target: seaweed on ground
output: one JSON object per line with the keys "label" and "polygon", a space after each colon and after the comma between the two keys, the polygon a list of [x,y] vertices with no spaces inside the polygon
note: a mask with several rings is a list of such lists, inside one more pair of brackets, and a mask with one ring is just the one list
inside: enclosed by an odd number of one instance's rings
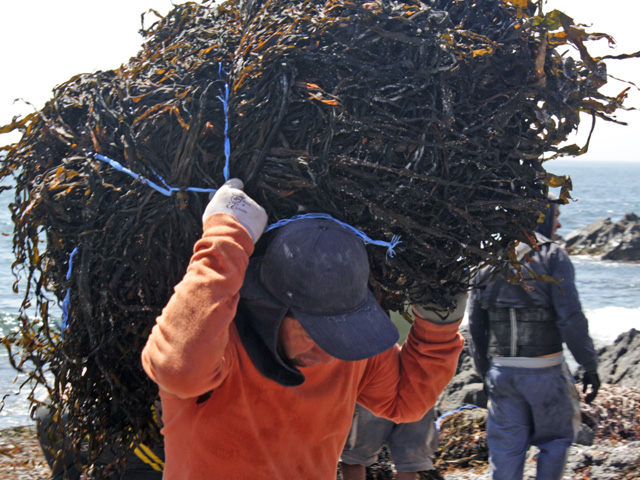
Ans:
{"label": "seaweed on ground", "polygon": [[595,438],[599,440],[608,439],[614,441],[640,441],[640,388],[622,388],[616,385],[604,385],[599,389],[597,400],[591,404],[582,406],[582,422],[593,430]]}
{"label": "seaweed on ground", "polygon": [[[55,89],[52,99],[40,110],[0,129],[24,131],[21,141],[5,147],[0,178],[12,178],[15,265],[23,300],[20,331],[3,339],[18,370],[25,370],[36,385],[45,385],[60,419],[66,413],[68,438],[77,449],[85,439],[92,459],[106,446],[118,446],[122,459],[137,443],[157,435],[150,407],[158,393],[141,369],[138,357],[155,319],[185,271],[209,195],[194,189],[215,189],[224,182],[227,159],[231,175],[245,180],[247,192],[266,208],[271,222],[309,211],[329,214],[379,240],[402,239],[393,257],[380,247],[368,246],[372,264],[371,286],[386,310],[403,310],[408,302],[433,302],[452,309],[451,294],[465,288],[478,266],[491,265],[500,270],[517,261],[512,254],[517,242],[530,243],[550,186],[562,188],[561,201],[569,199],[570,181],[545,171],[544,159],[583,153],[587,147],[560,146],[579,125],[581,111],[613,123],[627,93],[612,97],[599,92],[606,79],[606,63],[589,55],[584,42],[609,35],[589,33],[560,11],[542,12],[541,2],[489,0],[367,1],[358,0],[230,1],[217,5],[212,2],[181,4],[142,32],[147,41],[138,55],[116,70],[77,75]],[[62,319],[51,312],[54,303],[63,305]]]}
{"label": "seaweed on ground", "polygon": [[443,471],[486,466],[489,457],[489,453],[486,436],[487,409],[463,409],[443,419],[440,432],[440,445],[436,457],[435,464],[439,471]]}

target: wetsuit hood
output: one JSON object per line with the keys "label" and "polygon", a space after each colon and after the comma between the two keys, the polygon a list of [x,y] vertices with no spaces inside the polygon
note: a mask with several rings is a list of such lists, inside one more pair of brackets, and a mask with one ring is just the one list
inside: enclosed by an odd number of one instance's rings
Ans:
{"label": "wetsuit hood", "polygon": [[550,201],[547,208],[545,212],[543,212],[544,216],[544,220],[538,227],[537,232],[550,239],[552,238],[554,232],[553,231],[556,216],[556,212],[558,205],[552,201],[557,199],[554,194],[549,194],[548,197]]}

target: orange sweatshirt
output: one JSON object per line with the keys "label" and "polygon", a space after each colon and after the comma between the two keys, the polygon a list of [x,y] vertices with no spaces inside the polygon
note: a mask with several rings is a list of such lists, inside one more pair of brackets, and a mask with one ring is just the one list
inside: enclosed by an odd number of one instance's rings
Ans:
{"label": "orange sweatshirt", "polygon": [[341,451],[349,431],[356,401],[375,413],[398,422],[416,421],[434,405],[437,397],[454,375],[463,340],[457,331],[459,323],[440,326],[420,319],[415,322],[402,349],[396,346],[370,359],[351,362],[336,360],[328,364],[300,369],[307,379],[300,386],[285,387],[263,376],[252,363],[239,337],[233,321],[245,272],[254,247],[250,236],[234,218],[225,214],[215,214],[207,219],[203,236],[196,244],[187,272],[154,327],[142,354],[143,368],[159,386],[163,409],[166,465],[163,480],[194,479],[273,480],[277,479],[334,480]]}

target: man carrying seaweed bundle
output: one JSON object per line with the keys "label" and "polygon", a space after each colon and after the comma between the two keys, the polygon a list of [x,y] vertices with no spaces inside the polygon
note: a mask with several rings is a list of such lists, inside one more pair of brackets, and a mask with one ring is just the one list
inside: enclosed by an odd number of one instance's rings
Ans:
{"label": "man carrying seaweed bundle", "polygon": [[265,211],[243,191],[242,181],[233,178],[218,190],[203,213],[203,235],[195,245],[189,267],[155,325],[141,356],[145,371],[159,385],[163,411],[166,462],[164,480],[217,478],[250,479],[334,479],[340,454],[348,434],[356,401],[376,414],[400,422],[419,420],[434,404],[438,395],[451,379],[464,341],[457,330],[465,308],[466,293],[457,294],[457,309],[443,315],[428,306],[413,306],[417,319],[403,348],[397,347],[398,332],[369,289],[369,262],[362,239],[332,219],[301,219],[276,230],[263,255],[250,258],[268,220]]}

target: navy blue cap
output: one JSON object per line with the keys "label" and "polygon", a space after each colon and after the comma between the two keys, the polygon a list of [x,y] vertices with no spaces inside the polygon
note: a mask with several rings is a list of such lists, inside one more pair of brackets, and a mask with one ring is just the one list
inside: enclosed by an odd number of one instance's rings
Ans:
{"label": "navy blue cap", "polygon": [[280,303],[288,307],[317,345],[330,355],[342,360],[359,360],[374,356],[392,347],[398,340],[398,332],[389,317],[379,305],[368,287],[369,275],[369,261],[363,241],[354,234],[330,219],[302,219],[286,225],[279,230],[269,245],[261,261],[258,274],[260,285]]}

